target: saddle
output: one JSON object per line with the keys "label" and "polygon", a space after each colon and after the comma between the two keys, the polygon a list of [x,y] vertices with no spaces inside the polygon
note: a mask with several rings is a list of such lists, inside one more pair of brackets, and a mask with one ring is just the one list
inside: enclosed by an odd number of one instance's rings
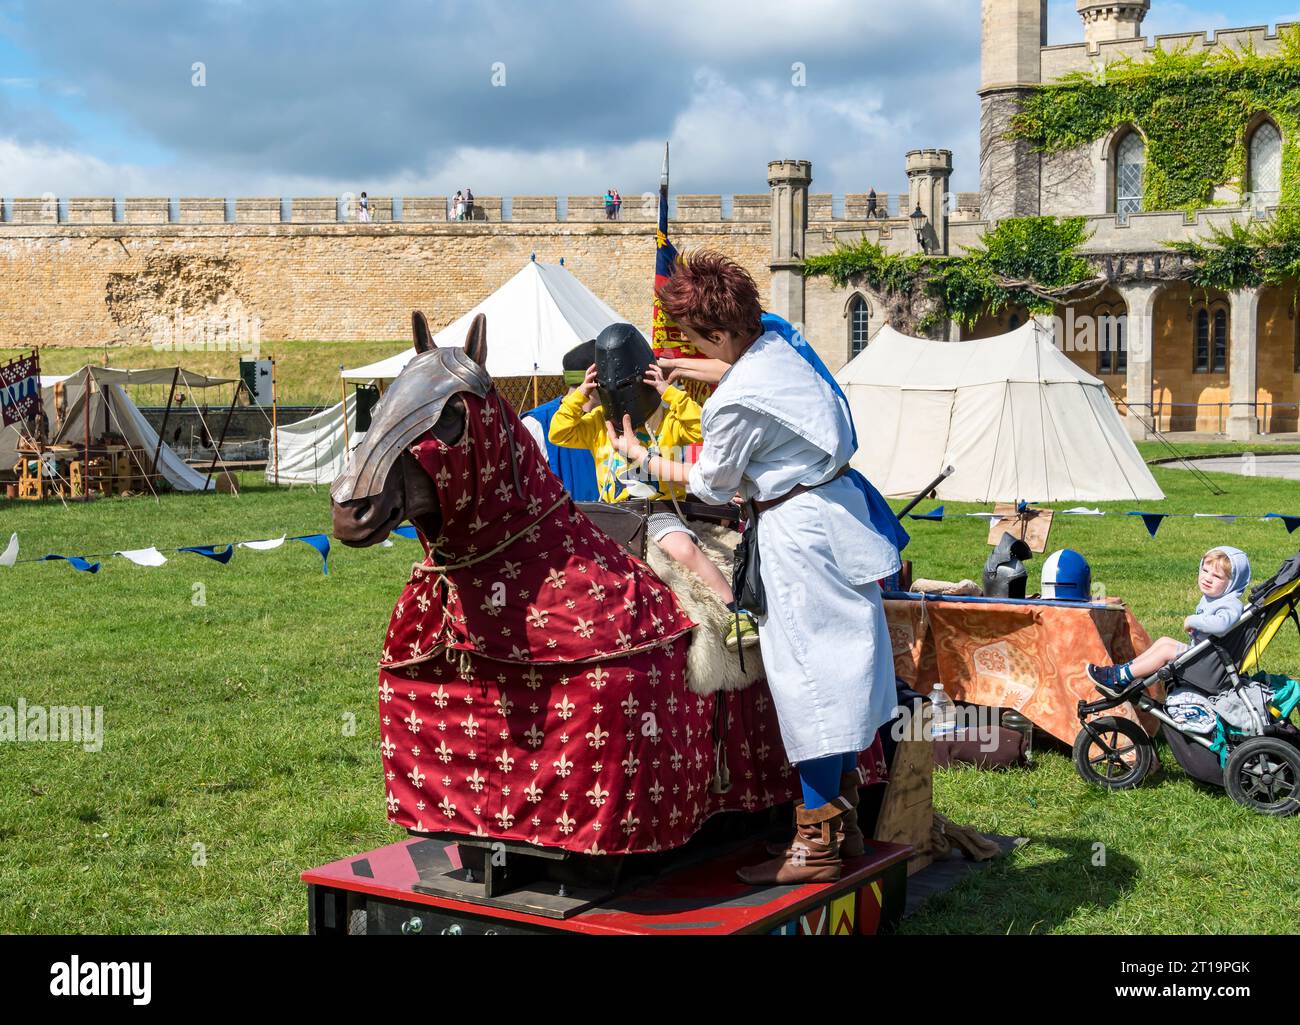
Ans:
{"label": "saddle", "polygon": [[727,524],[733,524],[743,514],[733,507],[717,507],[689,501],[673,502],[649,500],[611,504],[596,502],[576,502],[577,507],[599,528],[633,555],[644,561],[646,557],[648,537],[647,523],[650,515],[659,512],[675,512],[691,519]]}

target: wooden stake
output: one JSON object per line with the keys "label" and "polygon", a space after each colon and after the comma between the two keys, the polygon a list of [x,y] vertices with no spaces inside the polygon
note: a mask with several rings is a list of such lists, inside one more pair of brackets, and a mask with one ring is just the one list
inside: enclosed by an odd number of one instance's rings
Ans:
{"label": "wooden stake", "polygon": [[272,354],[271,361],[272,420],[273,464],[273,480],[275,484],[279,485],[278,447],[278,436],[277,432],[278,418],[278,405],[275,369],[275,359]]}
{"label": "wooden stake", "polygon": [[89,501],[90,497],[89,480],[89,463],[91,400],[93,393],[93,376],[88,365],[85,371],[86,377],[83,390],[84,407],[83,412],[84,437],[82,482],[83,492],[83,501]]}
{"label": "wooden stake", "polygon": [[342,401],[342,406],[343,428],[345,440],[344,462],[345,466],[350,449],[350,442],[346,403],[346,382],[342,376],[344,366],[340,363],[340,386]]}
{"label": "wooden stake", "polygon": [[159,432],[157,444],[149,472],[149,481],[156,477],[158,460],[160,456],[161,448],[164,443],[164,436],[169,419],[175,391],[179,376],[179,366],[174,369],[173,378],[169,392],[168,402]]}

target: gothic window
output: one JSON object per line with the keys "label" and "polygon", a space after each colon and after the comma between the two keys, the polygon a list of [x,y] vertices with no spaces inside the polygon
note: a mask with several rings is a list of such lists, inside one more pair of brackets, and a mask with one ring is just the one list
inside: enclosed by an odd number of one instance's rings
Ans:
{"label": "gothic window", "polygon": [[1097,315],[1099,320],[1098,343],[1098,373],[1103,374],[1116,375],[1127,374],[1126,344],[1126,316],[1122,314],[1118,315],[1107,309],[1100,309]]}
{"label": "gothic window", "polygon": [[850,349],[850,359],[857,356],[866,348],[869,338],[869,308],[865,299],[858,294],[851,299],[849,311]]}
{"label": "gothic window", "polygon": [[1142,210],[1143,182],[1145,163],[1145,144],[1140,134],[1131,130],[1122,140],[1116,152],[1115,167],[1115,209],[1121,220],[1125,220],[1128,215]]}
{"label": "gothic window", "polygon": [[1251,137],[1249,152],[1250,172],[1249,176],[1250,206],[1261,215],[1267,207],[1278,205],[1280,197],[1282,140],[1278,128],[1270,121],[1263,121]]}
{"label": "gothic window", "polygon": [[1200,373],[1224,373],[1227,369],[1228,337],[1228,320],[1227,311],[1221,307],[1216,309],[1201,307],[1196,311],[1195,326],[1194,371]]}

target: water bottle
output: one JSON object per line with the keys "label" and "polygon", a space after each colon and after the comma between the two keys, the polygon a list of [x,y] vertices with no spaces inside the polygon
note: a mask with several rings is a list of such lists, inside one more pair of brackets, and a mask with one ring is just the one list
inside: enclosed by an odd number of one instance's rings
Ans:
{"label": "water bottle", "polygon": [[935,740],[951,740],[955,735],[957,726],[955,704],[945,692],[942,684],[936,682],[930,694],[931,710],[931,737]]}

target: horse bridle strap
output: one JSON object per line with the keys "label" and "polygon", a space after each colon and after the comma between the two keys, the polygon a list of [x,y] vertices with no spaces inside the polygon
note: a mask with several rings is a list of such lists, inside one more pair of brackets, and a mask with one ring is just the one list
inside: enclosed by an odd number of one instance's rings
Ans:
{"label": "horse bridle strap", "polygon": [[331,488],[331,499],[338,504],[373,497],[382,493],[389,473],[403,452],[436,426],[449,400],[457,394],[468,393],[485,399],[492,388],[492,379],[485,369],[459,348],[443,347],[426,350],[412,359],[389,388],[376,410],[364,440],[351,455],[347,467]]}

